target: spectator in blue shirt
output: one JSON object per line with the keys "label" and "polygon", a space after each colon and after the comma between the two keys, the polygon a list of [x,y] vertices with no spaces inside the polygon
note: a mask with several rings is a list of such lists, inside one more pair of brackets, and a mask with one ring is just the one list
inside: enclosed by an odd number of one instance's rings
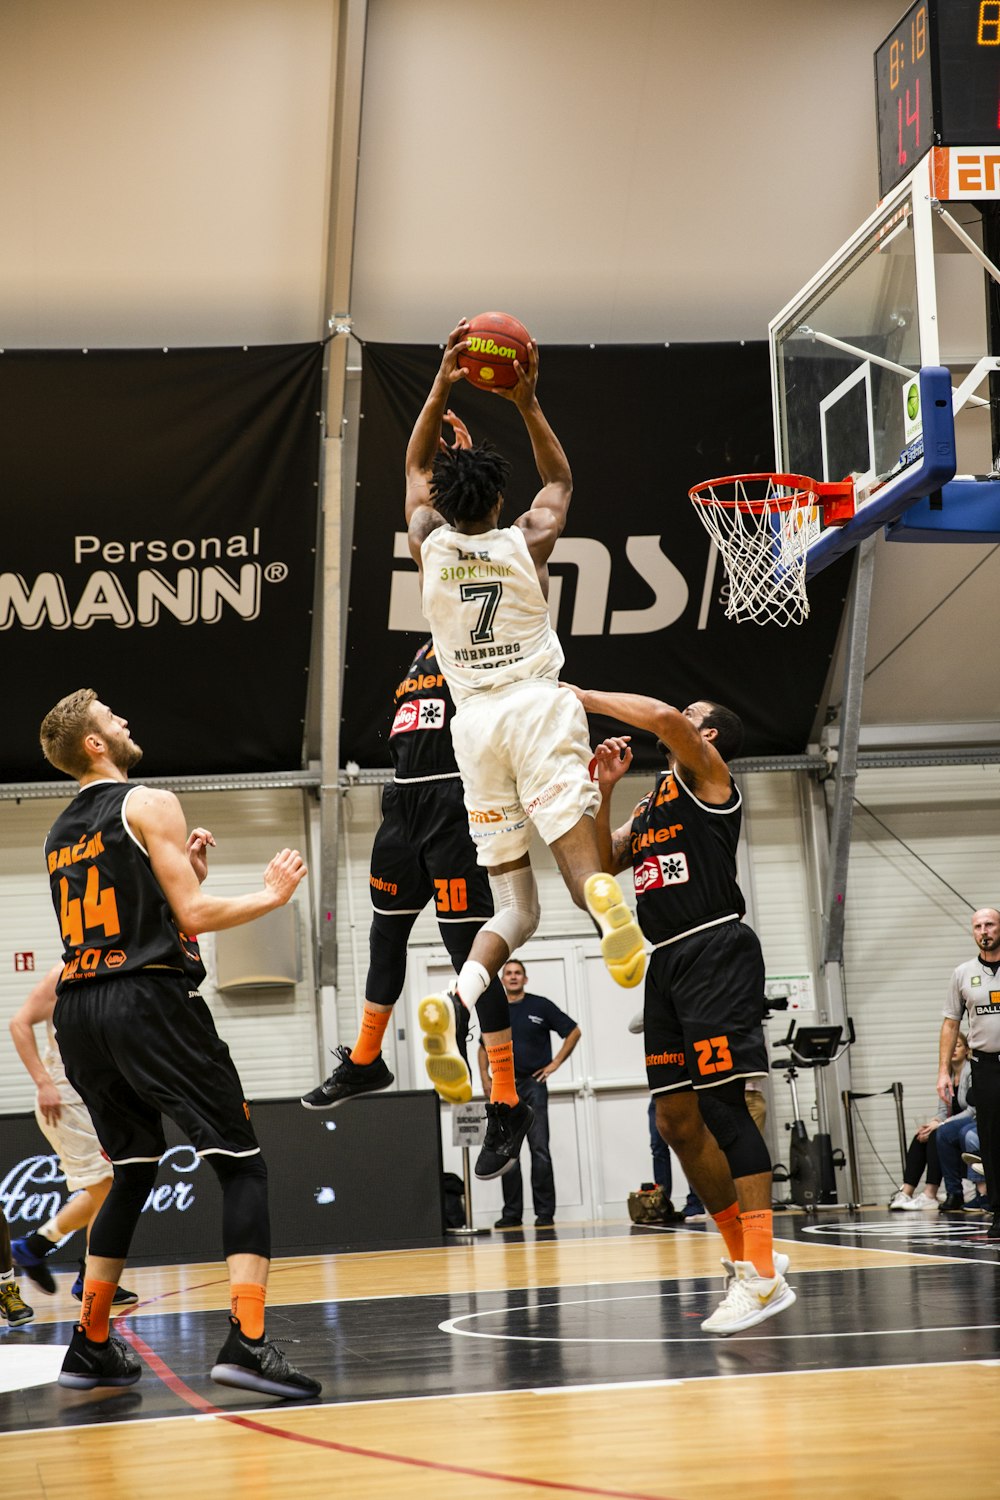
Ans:
{"label": "spectator in blue shirt", "polygon": [[[510,959],[499,974],[510,1008],[516,1086],[520,1098],[534,1109],[534,1119],[526,1134],[531,1161],[531,1182],[536,1228],[553,1226],[556,1198],[549,1142],[547,1079],[565,1062],[580,1040],[581,1030],[575,1021],[547,998],[525,992],[527,972],[520,960]],[[505,1209],[494,1227],[502,1229],[521,1227],[523,1215],[523,1182],[519,1161],[515,1160],[501,1178]],[[479,1062],[484,1091],[489,1098],[490,1076],[486,1050],[480,1045]],[[551,1038],[553,1032],[563,1040],[559,1051],[553,1056]]]}

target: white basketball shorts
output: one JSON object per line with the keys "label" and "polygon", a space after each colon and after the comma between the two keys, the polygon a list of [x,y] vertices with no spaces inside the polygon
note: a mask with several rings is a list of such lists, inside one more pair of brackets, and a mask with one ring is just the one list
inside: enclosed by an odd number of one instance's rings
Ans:
{"label": "white basketball shorts", "polygon": [[53,1125],[46,1122],[36,1107],[35,1113],[39,1127],[58,1155],[66,1180],[67,1190],[79,1191],[113,1176],[113,1166],[103,1154],[88,1111],[73,1089],[69,1089],[72,1098],[69,1103],[62,1088],[62,1109],[58,1122]]}
{"label": "white basketball shorts", "polygon": [[466,809],[479,863],[488,868],[516,860],[528,851],[533,824],[548,845],[570,830],[583,815],[595,816],[600,802],[599,790],[589,777],[590,747],[586,714],[574,693],[550,680],[530,680],[487,691],[462,702],[452,722],[453,747],[462,777]]}

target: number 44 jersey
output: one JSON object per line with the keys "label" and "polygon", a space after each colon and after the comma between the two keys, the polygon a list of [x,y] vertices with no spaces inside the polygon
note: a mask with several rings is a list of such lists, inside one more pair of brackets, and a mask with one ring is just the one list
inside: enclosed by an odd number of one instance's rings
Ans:
{"label": "number 44 jersey", "polygon": [[45,855],[54,906],[64,943],[63,970],[56,988],[60,991],[87,979],[106,979],[139,970],[161,970],[184,975],[194,989],[205,976],[196,938],[180,933],[146,851],[128,824],[127,802],[135,788],[113,779],[86,784],[51,828],[45,842]]}

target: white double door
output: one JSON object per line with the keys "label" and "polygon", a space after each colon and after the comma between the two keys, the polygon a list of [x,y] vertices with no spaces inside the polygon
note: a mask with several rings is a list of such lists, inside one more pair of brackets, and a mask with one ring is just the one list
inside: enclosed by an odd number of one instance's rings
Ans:
{"label": "white double door", "polygon": [[[580,1025],[582,1036],[577,1048],[549,1082],[550,1145],[557,1196],[557,1223],[625,1217],[628,1193],[652,1176],[642,1036],[628,1032],[628,1022],[642,1007],[642,987],[624,991],[606,973],[596,938],[528,943],[518,954],[527,969],[527,992],[546,996]],[[407,987],[396,1006],[392,1038],[383,1049],[401,1089],[429,1088],[416,1009],[424,995],[442,992],[455,977],[444,947],[412,947],[408,957]],[[472,1182],[473,1219],[477,1228],[494,1223],[503,1207],[500,1182]],[[462,1150],[452,1142],[451,1109],[443,1105],[442,1122],[444,1169],[463,1175]],[[475,1097],[482,1097],[478,1064],[478,1026],[474,1019],[469,1051]],[[533,1220],[529,1155],[526,1144],[521,1156],[527,1225]],[[686,1186],[675,1158],[673,1202],[683,1203]],[[553,1036],[554,1052],[561,1043]]]}

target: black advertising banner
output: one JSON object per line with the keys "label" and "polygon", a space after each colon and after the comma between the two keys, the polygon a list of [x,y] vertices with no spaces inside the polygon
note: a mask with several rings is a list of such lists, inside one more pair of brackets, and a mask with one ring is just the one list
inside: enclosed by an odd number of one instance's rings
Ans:
{"label": "black advertising banner", "polygon": [[0,358],[0,656],[9,708],[0,779],[10,782],[53,778],[37,744],[40,720],[59,697],[88,686],[127,720],[145,754],[139,775],[175,775],[295,769],[301,765],[315,572],[322,365],[321,344],[242,349],[5,353]]}
{"label": "black advertising banner", "polygon": [[[440,1101],[432,1089],[409,1092],[391,1092],[355,1101],[350,1111],[305,1116],[298,1099],[262,1101],[252,1104],[251,1117],[269,1171],[268,1186],[274,1255],[288,1255],[439,1241],[444,1231]],[[222,1259],[222,1198],[216,1174],[169,1121],[164,1121],[167,1149],[137,1226],[129,1255],[130,1262],[213,1261]],[[12,1239],[24,1238],[56,1213],[70,1197],[59,1161],[31,1115],[5,1116],[3,1123],[4,1156],[0,1162],[0,1209],[8,1219]],[[73,1265],[84,1252],[84,1236],[78,1233],[53,1257],[56,1266]]]}
{"label": "black advertising banner", "polygon": [[[682,707],[700,698],[713,698],[738,712],[746,726],[745,756],[795,754],[805,750],[834,647],[850,576],[849,558],[823,572],[810,584],[811,618],[798,628],[738,624],[725,619],[725,573],[686,494],[691,485],[713,476],[772,469],[773,441],[767,345],[751,343],[543,348],[538,397],[571,462],[575,486],[568,525],[552,556],[550,602],[566,659],[564,679],[584,687],[649,694]],[[436,347],[365,345],[361,433],[345,686],[342,755],[364,767],[388,765],[387,736],[392,688],[427,629],[420,614],[417,574],[404,542],[403,465],[406,443],[441,357]],[[451,402],[477,441],[492,440],[515,466],[504,513],[511,520],[529,505],[539,485],[527,436],[517,410],[508,402],[460,383]],[[650,735],[633,741],[640,768],[663,763]],[[594,720],[595,738],[611,731],[607,721]]]}

